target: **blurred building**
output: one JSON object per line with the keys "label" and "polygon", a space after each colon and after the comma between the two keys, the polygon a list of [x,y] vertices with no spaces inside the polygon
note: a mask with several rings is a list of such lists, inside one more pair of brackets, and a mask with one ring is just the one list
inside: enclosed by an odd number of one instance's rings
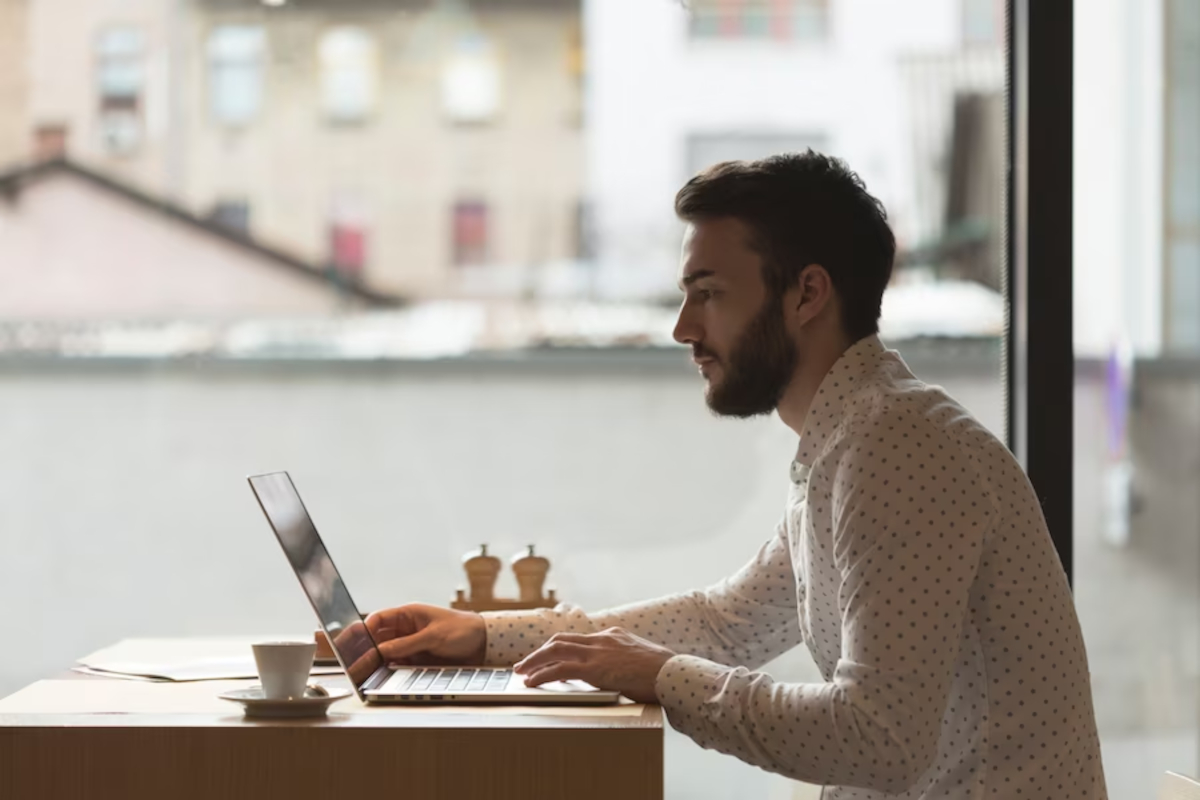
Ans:
{"label": "blurred building", "polygon": [[695,172],[720,160],[750,158],[810,147],[844,157],[886,205],[903,251],[939,254],[964,214],[984,225],[995,246],[982,245],[991,263],[956,264],[947,277],[985,278],[996,287],[1003,188],[962,170],[952,197],[955,163],[991,162],[984,172],[1003,174],[1002,140],[955,130],[967,124],[987,126],[997,122],[991,115],[955,114],[956,99],[968,95],[996,98],[988,107],[1002,108],[1004,81],[1004,4],[998,0],[912,0],[903,4],[869,0],[688,0],[686,11],[677,3],[636,0],[591,0],[586,5],[590,208],[604,290],[614,294],[673,292],[680,228],[672,212],[673,193]]}
{"label": "blurred building", "polygon": [[258,0],[28,0],[31,74],[28,132],[65,142],[70,156],[167,197],[215,221],[293,250],[304,260],[333,267],[345,276],[385,293],[430,296],[462,294],[476,288],[481,265],[510,265],[520,271],[570,256],[577,251],[583,172],[581,143],[582,43],[578,0],[421,0],[314,0],[268,8]]}
{"label": "blurred building", "polygon": [[336,281],[292,255],[259,244],[220,225],[198,218],[170,203],[66,161],[45,161],[0,175],[0,317],[5,323],[102,320],[223,320],[251,317],[328,315],[338,311],[389,305],[388,300],[353,284]]}

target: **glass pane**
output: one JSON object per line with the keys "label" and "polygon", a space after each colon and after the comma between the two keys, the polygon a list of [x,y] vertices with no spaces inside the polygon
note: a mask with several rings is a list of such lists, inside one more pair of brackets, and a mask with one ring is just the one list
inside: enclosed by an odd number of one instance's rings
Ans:
{"label": "glass pane", "polygon": [[135,56],[141,54],[145,46],[145,35],[141,29],[133,27],[115,27],[102,30],[97,37],[96,46],[97,54],[103,56]]}
{"label": "glass pane", "polygon": [[446,114],[453,121],[463,123],[488,122],[499,112],[501,99],[499,63],[491,43],[486,37],[476,31],[459,37],[443,68],[442,83],[442,103]]}
{"label": "glass pane", "polygon": [[322,37],[319,52],[321,72],[321,93],[324,109],[329,119],[337,121],[360,121],[374,110],[378,89],[379,71],[377,45],[370,33],[363,29],[352,27],[341,27],[330,30]]}
{"label": "glass pane", "polygon": [[239,124],[251,121],[258,112],[262,101],[263,85],[262,67],[258,64],[214,63],[211,68],[210,77],[211,107],[214,118],[224,123]]}
{"label": "glass pane", "polygon": [[[0,545],[0,598],[71,625],[46,625],[37,614],[18,614],[5,633],[26,645],[24,658],[0,662],[0,696],[60,670],[80,655],[125,637],[267,632],[309,635],[316,622],[241,477],[287,468],[355,597],[367,610],[409,601],[447,604],[462,581],[461,556],[486,540],[505,559],[531,542],[552,561],[550,582],[562,600],[590,610],[709,585],[744,564],[779,521],[797,437],[770,415],[740,422],[712,418],[686,348],[674,342],[682,232],[673,197],[698,172],[719,162],[814,149],[844,158],[886,208],[899,244],[893,282],[883,298],[882,335],[924,381],[941,385],[992,430],[1002,434],[1004,59],[999,42],[966,41],[958,0],[512,0],[424,2],[205,2],[136,4],[143,29],[171,35],[108,39],[92,11],[61,27],[40,15],[32,40],[0,49],[0,76],[38,75],[19,114],[0,91],[0,175],[25,163],[24,134],[7,136],[9,119],[61,122],[70,160],[105,177],[73,187],[73,171],[38,173],[0,204]],[[667,732],[667,797],[805,800],[820,793]],[[799,648],[767,667],[781,680],[820,681],[813,659]],[[141,91],[97,110],[96,80],[108,91]],[[497,594],[518,591],[506,568]],[[154,201],[134,204],[112,182]]]}
{"label": "glass pane", "polygon": [[1166,769],[1196,776],[1200,763],[1200,509],[1196,487],[1200,474],[1200,327],[1200,260],[1197,256],[1200,199],[1200,159],[1195,158],[1200,123],[1200,6],[1190,0],[1167,0],[1162,3],[1076,3],[1075,8],[1074,208],[1076,385],[1075,593],[1088,648],[1097,718],[1110,797],[1154,797]]}

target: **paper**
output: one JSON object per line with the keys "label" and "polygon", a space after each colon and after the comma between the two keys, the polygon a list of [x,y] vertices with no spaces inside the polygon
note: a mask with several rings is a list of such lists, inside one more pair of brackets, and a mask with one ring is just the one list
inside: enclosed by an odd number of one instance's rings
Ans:
{"label": "paper", "polygon": [[[245,679],[256,678],[258,674],[256,665],[252,657],[209,658],[170,664],[158,663],[105,661],[82,664],[90,672],[116,678],[148,679],[152,680],[182,682]],[[314,675],[336,675],[342,672],[341,667],[314,666],[310,673]]]}
{"label": "paper", "polygon": [[[259,636],[255,637],[208,639],[128,639],[80,659],[79,663],[87,672],[116,678],[147,679],[165,681],[206,681],[256,678],[258,674],[250,644],[261,641],[303,641],[302,637]],[[339,675],[342,671],[339,666],[313,666],[312,675]]]}
{"label": "paper", "polygon": [[[0,701],[0,714],[212,714],[242,716],[241,705],[218,698],[218,694],[255,685],[255,681],[211,681],[183,683],[79,679],[39,681]],[[354,696],[333,704],[328,711],[331,717],[348,714],[426,714],[513,715],[568,717],[618,717],[641,716],[644,706],[627,702],[610,706],[427,706],[365,705]]]}

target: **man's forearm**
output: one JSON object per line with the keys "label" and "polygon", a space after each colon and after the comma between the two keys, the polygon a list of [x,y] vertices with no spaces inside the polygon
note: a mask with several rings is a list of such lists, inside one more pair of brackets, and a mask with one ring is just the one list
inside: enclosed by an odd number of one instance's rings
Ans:
{"label": "man's forearm", "polygon": [[576,607],[562,604],[553,609],[513,612],[491,612],[483,614],[487,628],[487,664],[508,665],[526,657],[557,632],[592,633],[612,627],[620,628],[678,653],[694,655],[722,664],[758,667],[800,642],[800,634],[794,619],[795,612],[785,609],[775,615],[734,596],[694,592],[664,597],[589,614]]}

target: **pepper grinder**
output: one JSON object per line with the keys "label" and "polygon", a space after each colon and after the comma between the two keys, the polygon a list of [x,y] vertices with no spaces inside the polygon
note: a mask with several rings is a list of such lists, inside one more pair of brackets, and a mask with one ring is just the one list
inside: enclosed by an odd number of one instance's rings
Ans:
{"label": "pepper grinder", "polygon": [[464,558],[464,568],[467,573],[470,590],[470,597],[473,602],[489,602],[494,600],[494,589],[501,567],[500,559],[487,553],[487,544],[481,544],[479,550],[468,553]]}
{"label": "pepper grinder", "polygon": [[521,602],[533,603],[543,600],[543,588],[550,565],[549,559],[536,555],[534,545],[527,545],[526,550],[515,555],[512,559],[511,565],[519,586],[519,598]]}

